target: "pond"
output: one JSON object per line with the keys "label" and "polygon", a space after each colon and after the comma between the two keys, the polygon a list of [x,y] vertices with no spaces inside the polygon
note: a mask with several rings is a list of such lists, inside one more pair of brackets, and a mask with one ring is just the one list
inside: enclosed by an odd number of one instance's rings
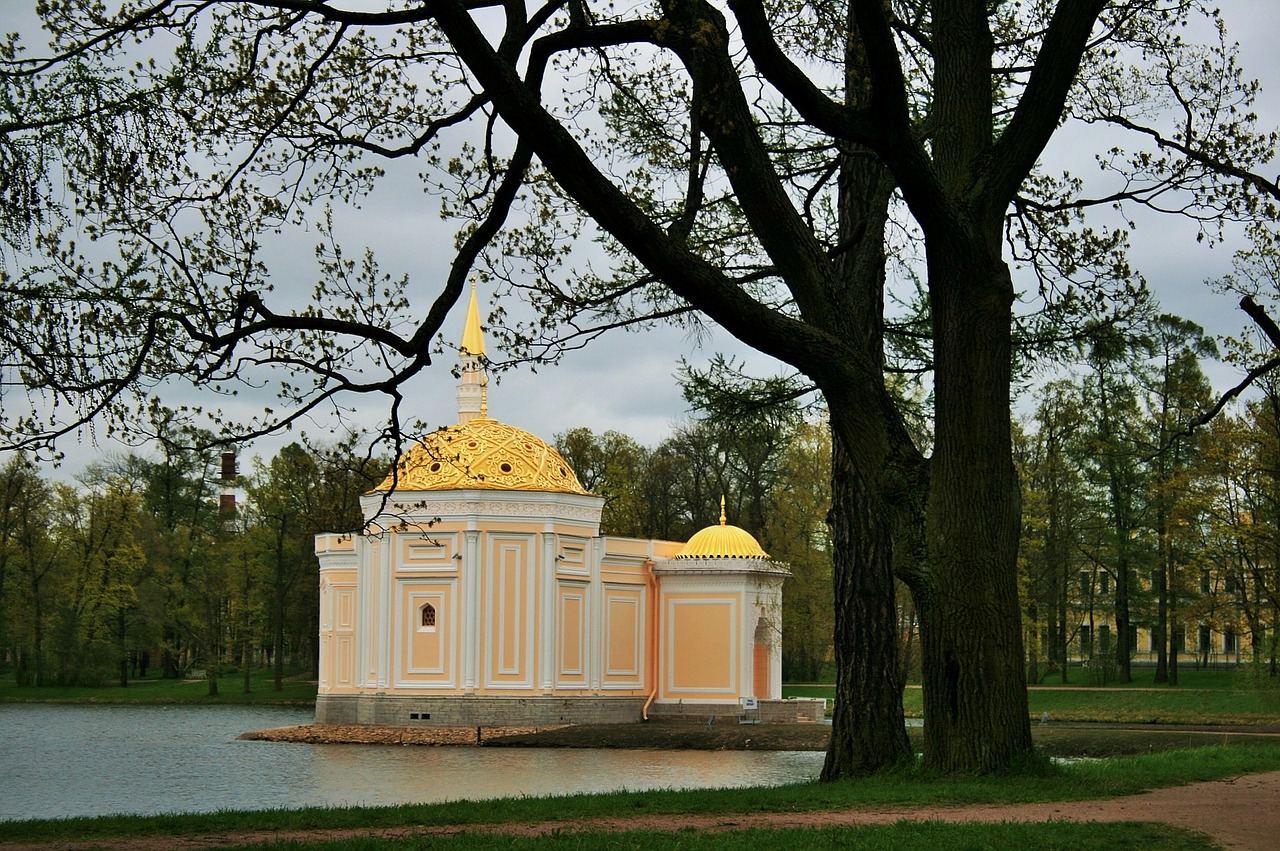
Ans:
{"label": "pond", "polygon": [[0,820],[128,814],[191,813],[233,809],[296,808],[310,806],[383,805],[586,792],[779,785],[816,778],[824,756],[821,752],[693,751],[334,745],[310,745],[240,741],[236,737],[245,731],[308,723],[313,719],[310,707],[265,707],[111,706],[0,704]]}

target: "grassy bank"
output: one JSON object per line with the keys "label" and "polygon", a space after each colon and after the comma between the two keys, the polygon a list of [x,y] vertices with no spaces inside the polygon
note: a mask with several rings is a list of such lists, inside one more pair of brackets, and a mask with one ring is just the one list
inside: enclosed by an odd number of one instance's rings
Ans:
{"label": "grassy bank", "polygon": [[1280,769],[1280,744],[1269,743],[1252,747],[1229,746],[1180,750],[1062,766],[1037,761],[1006,777],[934,778],[913,767],[871,778],[827,784],[800,784],[773,788],[685,791],[633,792],[551,798],[527,798],[390,807],[314,809],[252,813],[234,812],[146,817],[120,817],[40,821],[0,822],[0,842],[58,842],[166,836],[222,835],[248,830],[372,830],[408,825],[446,825],[473,826],[528,822],[588,820],[629,815],[762,813],[771,812],[796,813],[855,807],[908,807],[952,804],[1066,801],[1111,797],[1158,787]]}
{"label": "grassy bank", "polygon": [[[486,745],[496,747],[611,748],[825,751],[831,727],[807,724],[714,725],[662,722],[626,725],[584,725],[485,739]],[[1035,724],[1031,730],[1036,748],[1047,757],[1068,759],[1131,756],[1180,749],[1236,745],[1243,747],[1271,747],[1280,743],[1280,737],[1255,735],[1238,731],[1224,732],[1181,727],[1120,727],[1085,725]],[[923,750],[923,728],[913,727],[907,730],[916,753]]]}
{"label": "grassy bank", "polygon": [[1055,824],[1050,831],[1043,824],[1023,823],[957,825],[932,822],[876,826],[739,830],[719,832],[671,832],[639,831],[616,833],[599,832],[529,836],[490,835],[469,833],[413,839],[366,838],[311,843],[283,842],[254,847],[260,851],[386,851],[390,849],[454,847],[486,851],[504,849],[523,851],[568,849],[587,851],[594,849],[657,851],[693,849],[700,851],[757,851],[761,848],[800,849],[828,848],[867,851],[899,851],[904,848],[928,848],[932,851],[973,851],[977,849],[1021,848],[1054,851],[1112,851],[1116,848],[1158,848],[1164,851],[1216,851],[1221,847],[1204,836],[1164,825],[1145,823],[1090,824]]}
{"label": "grassy bank", "polygon": [[317,688],[315,682],[304,675],[285,678],[282,691],[274,691],[274,675],[269,669],[251,673],[249,693],[244,692],[242,675],[228,675],[218,679],[219,695],[208,696],[208,681],[202,678],[162,679],[157,676],[131,680],[126,688],[115,684],[92,687],[37,687],[17,685],[12,677],[0,678],[0,702],[54,703],[153,704],[314,704]]}
{"label": "grassy bank", "polygon": [[[1124,685],[1110,684],[1104,689],[1089,685],[1088,678],[1077,669],[1071,669],[1068,685],[1057,681],[1030,688],[1028,695],[1030,715],[1037,720],[1047,717],[1051,721],[1136,723],[1148,724],[1280,726],[1280,683],[1255,679],[1250,669],[1228,670],[1193,670],[1180,672],[1180,685],[1173,687],[1153,683],[1154,670],[1134,669],[1134,682]],[[784,696],[834,698],[834,686],[824,684],[784,685]],[[908,717],[922,717],[922,693],[918,687],[911,687],[904,693],[904,707]]]}

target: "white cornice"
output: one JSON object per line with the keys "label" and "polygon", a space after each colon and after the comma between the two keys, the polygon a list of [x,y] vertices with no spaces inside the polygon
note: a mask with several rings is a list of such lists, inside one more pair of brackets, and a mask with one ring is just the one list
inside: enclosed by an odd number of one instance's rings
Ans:
{"label": "white cornice", "polygon": [[[369,519],[387,527],[393,527],[401,523],[427,523],[438,521],[524,519],[562,522],[598,526],[604,501],[600,496],[540,491],[505,491],[474,489],[397,492],[384,505],[382,493],[368,494],[361,498],[362,508]],[[381,511],[375,518],[370,514]]]}
{"label": "white cornice", "polygon": [[654,569],[655,574],[674,577],[684,575],[755,575],[782,578],[792,575],[786,567],[770,560],[757,558],[713,558],[671,559],[659,560]]}

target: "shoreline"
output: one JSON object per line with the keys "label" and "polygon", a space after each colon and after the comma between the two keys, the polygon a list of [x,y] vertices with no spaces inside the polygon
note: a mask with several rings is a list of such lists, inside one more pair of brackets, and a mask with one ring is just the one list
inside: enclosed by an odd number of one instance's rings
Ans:
{"label": "shoreline", "polygon": [[368,725],[310,724],[244,732],[236,738],[240,740],[311,744],[356,744],[444,746],[451,745],[483,746],[491,740],[512,736],[536,735],[542,732],[563,729],[566,725],[535,727],[437,727],[423,726],[407,727]]}
{"label": "shoreline", "polygon": [[306,744],[584,748],[633,748],[672,750],[765,750],[810,751],[826,749],[831,727],[825,724],[712,724],[658,721],[626,724],[458,727],[308,724],[246,732],[237,737],[242,740]]}

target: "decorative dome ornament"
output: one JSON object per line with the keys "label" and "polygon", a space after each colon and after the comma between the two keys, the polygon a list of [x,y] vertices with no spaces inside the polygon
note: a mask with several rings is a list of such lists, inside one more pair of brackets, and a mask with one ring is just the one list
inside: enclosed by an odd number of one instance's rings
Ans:
{"label": "decorative dome ornament", "polygon": [[677,560],[719,558],[750,559],[769,559],[769,556],[751,534],[742,528],[726,523],[725,500],[722,495],[719,525],[707,527],[694,534],[685,545],[673,558]]}
{"label": "decorative dome ornament", "polygon": [[588,494],[568,464],[555,448],[525,430],[495,420],[478,418],[433,432],[405,453],[397,463],[397,469],[378,486],[377,491],[431,491],[461,489],[476,489],[518,491],[541,491],[580,494]]}

